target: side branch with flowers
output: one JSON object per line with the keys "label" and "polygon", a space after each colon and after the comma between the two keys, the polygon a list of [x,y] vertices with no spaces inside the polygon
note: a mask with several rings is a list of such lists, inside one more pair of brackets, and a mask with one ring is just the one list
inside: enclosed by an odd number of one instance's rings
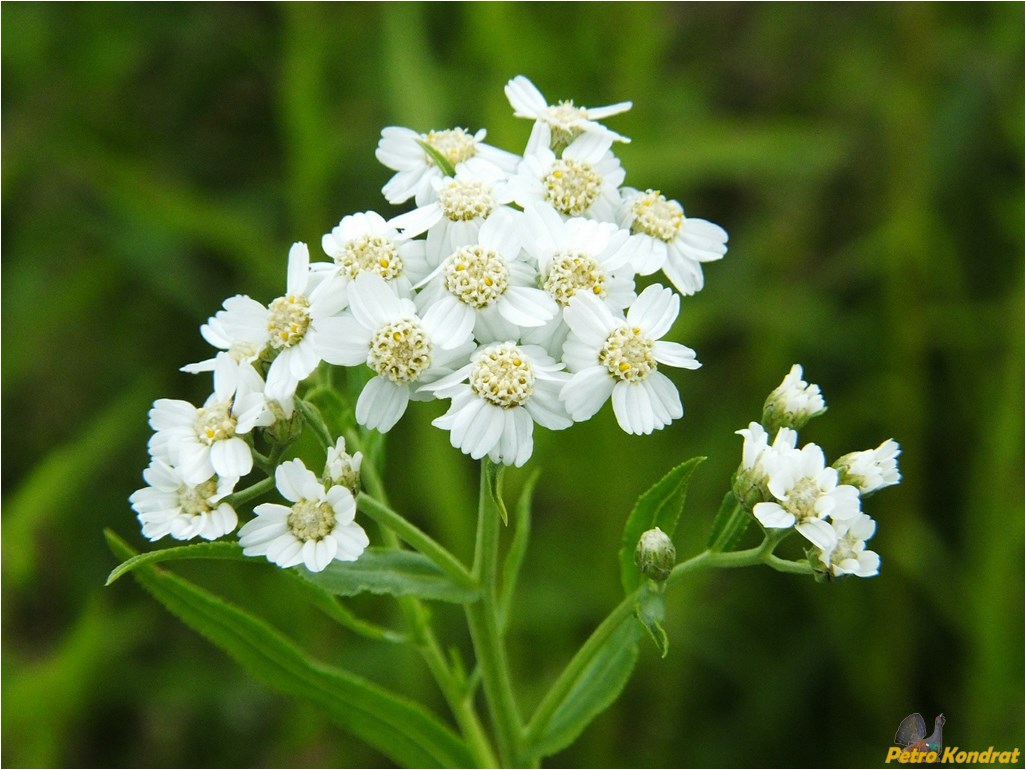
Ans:
{"label": "side branch with flowers", "polygon": [[[217,354],[182,370],[212,375],[212,393],[202,405],[162,398],[153,403],[146,484],[129,497],[146,538],[206,541],[138,554],[112,532],[106,533],[113,552],[124,560],[107,582],[130,571],[155,598],[270,685],[313,704],[398,763],[413,766],[533,766],[570,743],[622,691],[646,631],[665,656],[665,588],[700,568],[759,566],[824,580],[878,574],[880,556],[865,547],[876,526],[860,505],[865,497],[899,481],[897,442],[845,455],[830,466],[816,444],[798,445],[798,430],[827,407],[797,364],[767,399],[760,420],[741,430],[743,454],[702,552],[678,562],[673,540],[688,484],[701,458],[682,462],[642,495],[626,518],[619,562],[625,597],[583,644],[530,715],[523,710],[506,656],[504,633],[530,530],[532,478],[509,508],[502,492],[503,469],[530,461],[536,425],[558,432],[596,415],[607,401],[621,430],[647,435],[684,416],[673,370],[699,368],[695,350],[667,338],[686,298],[704,286],[703,264],[724,257],[728,234],[657,191],[624,188],[625,173],[612,148],[627,139],[597,122],[631,108],[630,102],[589,109],[564,101],[551,106],[530,81],[519,75],[505,86],[515,115],[535,121],[523,156],[488,146],[484,131],[384,128],[376,157],[395,173],[382,188],[387,201],[408,209],[390,218],[371,210],[347,215],[321,239],[326,261],[312,261],[306,244],[296,242],[289,251],[284,294],[266,303],[235,295],[199,330]],[[383,644],[410,644],[420,652],[451,712],[444,717],[350,672],[318,662],[264,620],[155,565],[179,559],[247,560],[257,556],[275,564],[291,586],[344,628]],[[382,437],[402,419],[411,400],[448,399],[448,409],[431,423],[449,433],[450,445],[481,463],[474,562],[466,564],[391,506],[381,455]],[[462,604],[475,659],[469,667],[447,656],[432,624],[426,602]],[[406,628],[385,628],[353,614],[343,599],[366,592],[394,597]],[[775,551],[794,532],[808,543],[804,559],[792,560]],[[753,522],[763,531],[759,545],[737,550]],[[296,442],[306,431],[321,448],[315,456]],[[641,279],[661,272],[670,286]]]}

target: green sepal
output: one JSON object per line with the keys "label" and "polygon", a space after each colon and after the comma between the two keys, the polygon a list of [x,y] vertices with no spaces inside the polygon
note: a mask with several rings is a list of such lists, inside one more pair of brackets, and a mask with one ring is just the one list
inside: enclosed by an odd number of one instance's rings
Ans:
{"label": "green sepal", "polygon": [[634,562],[635,549],[642,534],[648,530],[657,527],[672,539],[682,510],[689,482],[696,467],[707,458],[695,457],[675,467],[653,486],[639,497],[625,524],[622,543],[619,555],[622,584],[627,595],[631,593],[646,579]]}
{"label": "green sepal", "polygon": [[417,552],[392,548],[370,547],[354,562],[333,561],[321,572],[311,572],[301,566],[295,570],[299,576],[333,594],[340,596],[353,596],[364,592],[402,596],[414,596],[424,599],[458,603],[472,602],[479,598],[479,592],[455,582],[428,558]]}
{"label": "green sepal", "polygon": [[418,138],[417,142],[428,155],[438,166],[445,176],[450,177],[454,177],[456,173],[454,167],[450,161],[432,145],[426,141]]}
{"label": "green sepal", "polygon": [[[474,760],[459,737],[421,705],[343,669],[327,665],[315,659],[262,619],[167,571],[156,569],[153,563],[137,563],[133,575],[143,588],[172,613],[225,652],[256,678],[278,691],[311,703],[351,733],[388,756],[398,764],[410,767],[471,767]],[[129,562],[136,553],[124,541],[108,530],[106,539],[115,555]]]}
{"label": "green sepal", "polygon": [[635,609],[636,616],[647,631],[658,649],[662,658],[666,658],[668,651],[668,637],[662,625],[665,615],[665,607],[664,594],[661,586],[650,580],[640,592]]}

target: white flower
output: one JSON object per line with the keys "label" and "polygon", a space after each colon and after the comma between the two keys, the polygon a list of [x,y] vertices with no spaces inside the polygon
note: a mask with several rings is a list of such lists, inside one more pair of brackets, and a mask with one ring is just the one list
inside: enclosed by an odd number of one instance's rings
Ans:
{"label": "white flower", "polygon": [[443,260],[415,300],[426,325],[439,330],[445,338],[462,339],[472,330],[479,342],[518,339],[521,327],[541,326],[558,314],[558,306],[544,291],[534,286],[536,271],[522,255],[520,225],[522,213],[504,207],[495,211],[481,227],[476,243],[458,248]]}
{"label": "white flower", "polygon": [[[612,309],[618,311],[624,309],[635,299],[633,275],[628,263],[629,254],[623,248],[628,238],[628,233],[612,224],[576,217],[564,221],[551,206],[538,203],[529,207],[525,213],[523,231],[524,249],[537,263],[539,270],[539,285],[564,309],[578,292],[585,292],[597,297]],[[523,342],[542,346],[557,358],[560,354],[568,329],[560,314],[542,327],[524,330]]]}
{"label": "white flower", "polygon": [[266,389],[268,398],[281,402],[291,397],[295,392],[297,385],[314,371],[322,360],[335,364],[340,364],[338,347],[342,320],[336,316],[347,304],[346,284],[340,276],[333,274],[327,277],[311,272],[307,245],[296,242],[289,251],[286,293],[269,304],[267,320],[270,348],[278,353],[268,369]]}
{"label": "white flower", "polygon": [[144,536],[153,541],[170,534],[175,539],[188,540],[198,536],[207,540],[215,539],[234,530],[237,524],[237,515],[233,508],[222,500],[233,491],[238,478],[214,476],[198,484],[186,482],[180,470],[155,457],[142,475],[148,486],[134,492],[129,499],[138,516]]}
{"label": "white flower", "polygon": [[628,188],[622,190],[622,198],[618,218],[619,224],[631,232],[632,261],[635,269],[642,275],[648,275],[660,269],[682,294],[691,295],[702,289],[704,280],[701,263],[721,259],[727,251],[728,234],[720,227],[703,219],[685,217],[683,208],[676,200],[669,200],[655,190],[640,191]]}
{"label": "white flower", "polygon": [[[201,334],[207,342],[225,352],[237,362],[254,363],[268,344],[269,336],[267,325],[267,308],[254,299],[244,295],[237,295],[225,300],[221,310],[200,327]],[[193,373],[215,370],[215,357],[202,361],[181,367],[182,371]]]}
{"label": "white flower", "polygon": [[519,467],[525,463],[533,451],[533,426],[535,422],[552,430],[561,430],[572,424],[560,402],[559,391],[567,377],[559,365],[541,349],[533,346],[518,346],[511,341],[481,347],[471,358],[471,363],[424,389],[439,397],[452,399],[449,410],[431,424],[450,431],[450,444],[476,460],[488,455],[495,462]]}
{"label": "white flower", "polygon": [[[323,236],[321,243],[323,251],[334,260],[336,269],[344,284],[348,285],[359,273],[367,271],[376,273],[392,285],[400,296],[412,295],[412,287],[426,276],[430,271],[425,255],[424,242],[412,240],[400,233],[378,213],[369,211],[345,216],[331,231]],[[314,264],[311,269],[322,269],[319,264]]]}
{"label": "white flower", "polygon": [[888,439],[875,449],[849,453],[838,459],[833,466],[839,471],[842,482],[857,487],[864,497],[885,487],[898,484],[901,480],[901,475],[898,469],[897,458],[901,451],[898,443],[892,439]]}
{"label": "white flower", "polygon": [[764,405],[762,423],[769,429],[784,426],[799,429],[811,419],[827,411],[818,385],[805,382],[802,378],[803,372],[801,365],[795,364],[778,387],[771,392]]}
{"label": "white flower", "polygon": [[607,135],[619,141],[628,142],[631,141],[594,121],[627,111],[633,105],[629,101],[603,107],[591,108],[575,106],[572,101],[561,101],[554,105],[549,105],[545,98],[529,79],[519,74],[505,85],[505,92],[516,117],[529,118],[545,123],[551,128],[553,141],[564,145],[576,138],[579,134],[588,132]]}
{"label": "white flower", "polygon": [[375,155],[383,165],[397,172],[383,187],[382,193],[390,203],[400,204],[415,196],[418,204],[427,202],[433,192],[431,181],[445,175],[421,144],[426,143],[443,156],[458,172],[465,161],[479,156],[510,172],[516,167],[517,156],[485,144],[486,131],[482,129],[473,134],[461,128],[457,128],[421,134],[408,128],[391,126],[383,129]]}
{"label": "white flower", "polygon": [[844,521],[854,518],[860,511],[858,489],[849,485],[838,485],[837,470],[826,467],[822,448],[810,442],[798,452],[781,455],[781,461],[774,462],[768,485],[769,492],[776,498],[776,502],[761,502],[754,505],[753,513],[763,526],[769,528],[794,528],[821,550],[829,551],[836,542],[835,530],[827,520]]}
{"label": "white flower", "polygon": [[734,488],[739,498],[753,504],[749,498],[756,491],[760,497],[768,493],[768,483],[776,464],[788,461],[796,451],[797,432],[788,428],[779,429],[773,443],[769,443],[769,437],[762,425],[754,421],[746,428],[735,432],[744,438],[741,467]]}
{"label": "white flower", "polygon": [[363,456],[359,451],[352,455],[346,453],[346,443],[344,437],[339,437],[334,446],[328,448],[323,478],[326,484],[330,486],[339,485],[347,488],[356,496],[358,489]]}
{"label": "white flower", "polygon": [[266,556],[268,560],[284,568],[303,564],[312,572],[323,571],[332,560],[355,561],[363,552],[369,543],[366,533],[354,520],[356,508],[352,493],[345,486],[333,485],[326,488],[299,458],[282,463],[275,471],[277,490],[292,506],[269,503],[258,505],[254,510],[256,516],[239,530],[239,541],[246,556]]}
{"label": "white flower", "polygon": [[602,221],[615,222],[620,200],[618,189],[626,175],[619,161],[610,150],[613,140],[608,134],[584,133],[569,144],[558,158],[550,147],[550,129],[546,123],[535,123],[522,161],[515,175],[510,179],[509,188],[516,203],[525,209],[535,202],[546,202],[565,217],[581,216]]}
{"label": "white flower", "polygon": [[201,484],[213,476],[237,478],[247,475],[252,470],[252,454],[249,446],[242,437],[255,427],[269,425],[273,420],[263,394],[264,382],[251,365],[234,363],[229,356],[219,356],[215,364],[214,391],[200,409],[183,400],[163,399],[156,400],[149,414],[150,424],[155,431],[149,446],[151,455],[177,467],[184,481],[190,484]]}
{"label": "white flower", "polygon": [[879,574],[880,558],[876,552],[866,549],[866,542],[875,534],[876,522],[865,513],[860,513],[847,521],[833,521],[836,541],[832,548],[820,551],[819,561],[835,576],[850,574],[860,577],[871,577]]}
{"label": "white flower", "polygon": [[351,366],[366,363],[376,374],[364,387],[357,401],[355,415],[359,424],[385,432],[392,428],[405,412],[410,399],[420,385],[451,372],[453,361],[464,358],[474,348],[470,341],[470,327],[447,324],[442,316],[430,314],[422,319],[418,317],[412,300],[397,297],[377,274],[363,273],[353,282],[350,292],[350,316],[340,321],[338,346],[340,364]]}
{"label": "white flower", "polygon": [[471,158],[461,165],[455,176],[433,179],[431,183],[435,193],[434,198],[412,210],[390,220],[389,225],[402,231],[405,237],[414,237],[427,231],[427,249],[429,253],[450,252],[462,246],[476,242],[480,227],[496,208],[511,201],[511,197],[505,193],[503,183],[510,175],[494,164],[481,158]]}
{"label": "white flower", "polygon": [[630,434],[648,434],[683,416],[683,409],[676,387],[658,368],[659,363],[693,370],[700,367],[693,350],[680,344],[660,339],[669,331],[679,311],[679,297],[669,289],[655,285],[646,288],[628,310],[625,318],[616,315],[594,295],[578,293],[563,313],[570,330],[564,349],[564,359],[572,376],[560,395],[574,421],[588,420],[611,397],[615,416],[621,428]]}

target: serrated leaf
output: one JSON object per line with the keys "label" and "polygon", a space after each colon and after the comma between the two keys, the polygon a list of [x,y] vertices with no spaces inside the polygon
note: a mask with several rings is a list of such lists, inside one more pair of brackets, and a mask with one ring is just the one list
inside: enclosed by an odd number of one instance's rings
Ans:
{"label": "serrated leaf", "polygon": [[645,579],[634,562],[634,552],[639,539],[646,530],[658,527],[672,539],[682,510],[689,481],[695,469],[706,458],[695,457],[675,467],[638,499],[626,522],[620,551],[621,579],[625,592],[630,595]]}
{"label": "serrated leaf", "polygon": [[729,490],[724,497],[720,507],[714,519],[707,544],[708,549],[715,552],[733,550],[738,544],[751,523],[752,518],[739,504],[733,492]]}
{"label": "serrated leaf", "polygon": [[593,719],[615,701],[629,679],[638,656],[638,642],[642,628],[633,617],[625,617],[575,678],[551,716],[530,748],[531,752],[541,756],[554,754],[572,743]]}
{"label": "serrated leaf", "polygon": [[355,562],[332,561],[322,572],[314,573],[301,567],[296,570],[301,577],[335,595],[352,596],[365,592],[401,596],[408,595],[426,599],[457,603],[473,602],[480,594],[473,589],[456,583],[428,558],[417,552],[388,548],[368,548]]}
{"label": "serrated leaf", "polygon": [[[171,612],[223,650],[256,678],[279,691],[312,703],[344,728],[399,763],[409,767],[470,767],[473,759],[459,738],[422,706],[343,669],[329,666],[313,658],[269,624],[244,610],[169,572],[156,570],[152,563],[138,564],[133,575],[144,588]],[[114,554],[128,561],[135,552],[114,534],[109,532],[108,541]]]}
{"label": "serrated leaf", "polygon": [[[247,560],[237,542],[222,541],[196,543],[136,554],[122,563],[109,574],[105,585],[110,585],[123,575],[139,567],[166,561],[189,559],[212,559]],[[109,528],[104,533],[110,547],[114,548],[113,543],[120,540]]]}

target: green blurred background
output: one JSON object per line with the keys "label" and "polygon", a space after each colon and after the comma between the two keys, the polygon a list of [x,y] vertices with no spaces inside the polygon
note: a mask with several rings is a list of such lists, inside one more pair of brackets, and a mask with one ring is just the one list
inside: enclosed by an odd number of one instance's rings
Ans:
{"label": "green blurred background", "polygon": [[[515,73],[530,76],[547,97],[593,106],[633,99],[633,111],[608,122],[635,141],[617,149],[633,186],[657,188],[731,233],[728,258],[707,267],[707,289],[685,302],[673,337],[697,349],[703,369],[676,377],[689,413],[656,437],[624,437],[607,407],[592,422],[540,438],[532,464],[542,468],[532,541],[510,639],[511,657],[527,713],[568,658],[620,595],[616,557],[623,520],[636,496],[680,460],[702,453],[677,544],[683,556],[698,551],[742,443],[732,432],[758,417],[763,398],[796,361],[822,387],[831,410],[802,433],[833,457],[895,437],[902,445],[903,484],[868,501],[884,566],[878,578],[826,586],[764,570],[703,573],[669,593],[667,660],[647,643],[623,697],[549,766],[878,766],[903,716],[947,714],[946,742],[969,749],[1024,747],[1023,389],[1023,5],[1015,4],[734,5],[704,4],[4,4],[2,8],[3,204],[3,765],[8,766],[365,766],[389,762],[306,707],[253,684],[228,658],[165,612],[129,579],[102,588],[114,560],[101,538],[106,525],[146,548],[126,497],[142,483],[149,404],[157,397],[204,398],[210,382],[176,370],[209,354],[197,327],[234,292],[268,300],[282,292],[288,246],[302,239],[319,255],[319,238],[347,212],[389,209],[378,192],[390,173],[372,155],[382,126],[488,128],[491,143],[520,152],[531,124],[512,118],[501,88]],[[319,655],[445,709],[419,658],[338,633],[324,618],[280,592],[267,565],[189,564],[174,569],[260,611]],[[390,437],[387,477],[395,505],[464,557],[472,551],[474,469],[428,421],[445,407],[417,404]],[[460,613],[439,606],[436,615],[445,642],[467,649]],[[386,600],[356,602],[357,610],[392,618]],[[507,478],[513,494],[527,474]]]}

